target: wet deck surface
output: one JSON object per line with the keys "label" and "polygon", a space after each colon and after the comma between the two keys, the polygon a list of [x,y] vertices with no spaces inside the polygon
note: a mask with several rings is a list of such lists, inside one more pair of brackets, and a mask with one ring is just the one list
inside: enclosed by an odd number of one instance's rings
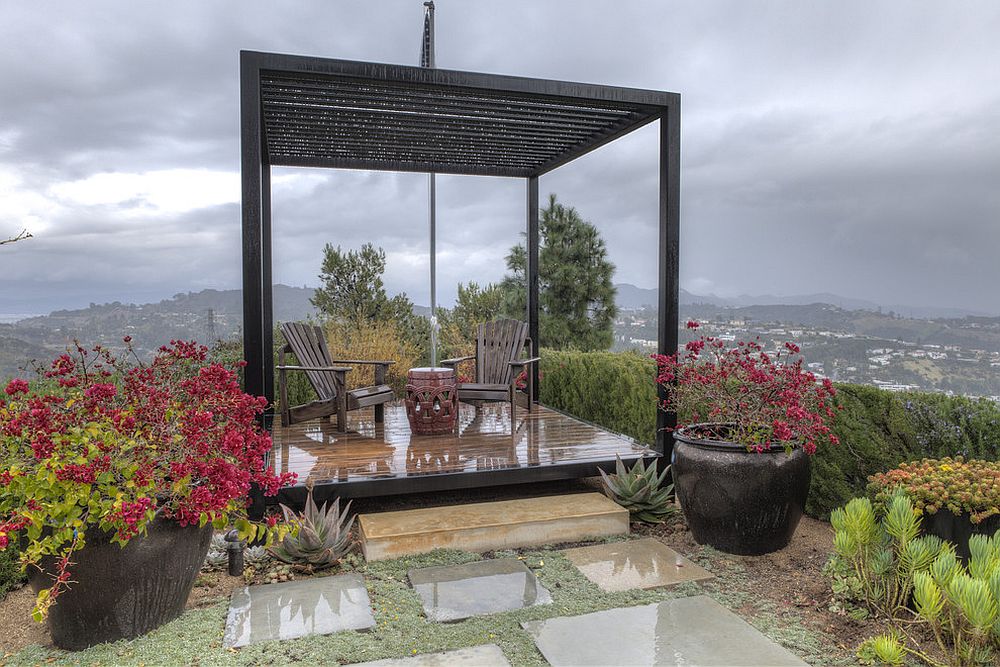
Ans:
{"label": "wet deck surface", "polygon": [[544,407],[536,406],[530,413],[519,407],[516,416],[517,427],[512,434],[508,403],[493,403],[477,407],[464,403],[460,404],[458,429],[452,434],[412,436],[402,402],[385,405],[385,423],[376,425],[372,408],[349,412],[347,433],[338,432],[333,423],[314,420],[286,427],[276,425],[273,430],[274,445],[271,459],[277,471],[298,473],[298,483],[328,483],[549,466],[613,460],[618,456],[627,461],[654,454],[651,450],[629,439]]}

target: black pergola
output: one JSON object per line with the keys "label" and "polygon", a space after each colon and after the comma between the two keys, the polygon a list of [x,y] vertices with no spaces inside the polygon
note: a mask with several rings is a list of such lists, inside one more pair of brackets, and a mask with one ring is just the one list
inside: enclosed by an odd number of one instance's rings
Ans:
{"label": "black pergola", "polygon": [[[240,52],[243,287],[245,391],[274,401],[270,167],[287,166],[481,175],[525,178],[527,183],[527,318],[535,357],[539,350],[538,283],[539,217],[538,177],[653,121],[660,120],[658,315],[658,351],[671,354],[677,348],[678,316],[680,94],[657,91],[396,65],[244,51]],[[657,451],[669,454],[670,446],[661,429],[671,424],[672,416],[659,411]]]}

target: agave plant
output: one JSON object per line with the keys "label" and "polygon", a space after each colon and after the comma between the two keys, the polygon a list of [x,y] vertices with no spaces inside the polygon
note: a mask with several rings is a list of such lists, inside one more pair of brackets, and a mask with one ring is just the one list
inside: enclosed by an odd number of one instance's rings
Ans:
{"label": "agave plant", "polygon": [[669,470],[669,465],[658,475],[655,464],[647,468],[642,458],[638,459],[631,469],[627,471],[620,457],[617,458],[615,474],[609,475],[600,470],[606,495],[620,505],[629,510],[632,519],[648,523],[659,523],[677,511],[673,501],[673,484],[663,485]]}
{"label": "agave plant", "polygon": [[271,556],[285,563],[307,566],[317,569],[323,569],[337,564],[351,549],[350,532],[356,517],[349,515],[350,501],[341,512],[338,497],[329,507],[325,502],[321,508],[317,508],[310,491],[306,500],[304,514],[298,515],[285,506],[281,505],[286,521],[298,528],[283,538],[280,544],[268,550]]}

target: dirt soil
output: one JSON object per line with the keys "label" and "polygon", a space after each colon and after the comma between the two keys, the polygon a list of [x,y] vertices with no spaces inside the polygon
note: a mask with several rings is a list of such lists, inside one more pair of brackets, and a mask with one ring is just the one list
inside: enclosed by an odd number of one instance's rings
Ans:
{"label": "dirt soil", "polygon": [[[862,639],[882,631],[878,623],[858,621],[829,611],[831,596],[830,582],[821,572],[832,550],[832,529],[828,523],[805,516],[801,521],[789,546],[777,552],[760,556],[742,556],[725,554],[719,565],[727,566],[726,559],[745,569],[757,592],[783,607],[796,607],[811,628],[833,636],[841,648],[852,654]],[[657,526],[633,525],[633,532],[654,537],[682,553],[692,553],[699,548],[682,520],[673,520]]]}
{"label": "dirt soil", "polygon": [[[0,666],[6,657],[31,644],[52,646],[46,624],[35,622],[31,616],[35,598],[30,588],[26,586],[8,594],[6,598],[0,602]],[[244,580],[239,577],[230,577],[224,572],[201,572],[187,601],[186,608],[190,609],[212,605],[223,599],[228,599],[234,589],[244,584]]]}

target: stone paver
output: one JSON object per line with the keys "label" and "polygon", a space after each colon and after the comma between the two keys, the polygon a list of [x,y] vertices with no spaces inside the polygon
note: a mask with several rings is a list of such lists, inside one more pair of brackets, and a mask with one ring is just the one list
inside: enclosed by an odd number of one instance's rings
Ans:
{"label": "stone paver", "polygon": [[244,587],[233,592],[224,637],[225,647],[238,647],[264,641],[289,639],[311,635],[324,635],[346,630],[363,630],[375,626],[368,595],[361,575],[351,573],[333,576],[281,583]]}
{"label": "stone paver", "polygon": [[746,622],[708,597],[696,596],[665,601],[657,604],[607,610],[578,616],[556,618],[522,623],[547,661],[555,667],[566,665],[658,665],[768,667],[803,666],[807,664],[751,626]]}
{"label": "stone paver", "polygon": [[507,659],[500,648],[494,644],[487,644],[478,646],[430,654],[424,654],[403,658],[382,660],[357,664],[351,667],[510,667],[511,663]]}
{"label": "stone paver", "polygon": [[569,549],[562,552],[585,576],[605,591],[612,592],[638,588],[645,589],[667,586],[689,581],[698,581],[713,578],[713,575],[667,546],[656,540],[649,538],[637,540]]}
{"label": "stone paver", "polygon": [[411,570],[408,574],[411,584],[421,599],[427,618],[439,622],[459,620],[473,616],[514,610],[533,605],[551,603],[551,595],[537,580],[533,573],[519,560],[510,558],[474,562],[460,565],[423,568]]}

